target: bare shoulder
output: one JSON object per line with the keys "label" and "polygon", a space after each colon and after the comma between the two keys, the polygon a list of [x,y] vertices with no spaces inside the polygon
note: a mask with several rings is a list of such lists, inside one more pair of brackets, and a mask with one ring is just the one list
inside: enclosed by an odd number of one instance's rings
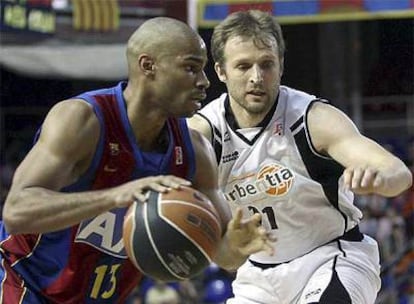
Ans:
{"label": "bare shoulder", "polygon": [[196,114],[189,118],[187,119],[187,123],[190,128],[194,130],[196,130],[202,134],[206,137],[208,141],[212,142],[212,131],[210,123],[201,115],[197,114]]}
{"label": "bare shoulder", "polygon": [[70,99],[59,102],[52,107],[47,116],[45,121],[46,123],[50,120],[56,119],[64,122],[68,122],[67,126],[76,126],[97,118],[91,105],[81,99]]}
{"label": "bare shoulder", "polygon": [[319,126],[324,126],[320,123],[325,121],[329,122],[332,121],[339,120],[339,123],[344,122],[348,123],[351,122],[348,116],[341,110],[333,105],[321,102],[314,102],[309,110],[308,115],[308,124],[315,124]]}
{"label": "bare shoulder", "polygon": [[24,166],[30,161],[32,162],[41,163],[44,168],[48,167],[52,177],[57,172],[63,172],[67,170],[67,176],[70,176],[63,183],[75,179],[83,173],[88,168],[96,150],[100,135],[100,124],[92,106],[82,100],[70,99],[57,103],[49,112],[42,126],[39,139],[26,158]]}
{"label": "bare shoulder", "polygon": [[213,148],[206,138],[198,132],[194,130],[190,130],[192,141],[194,147],[196,162],[196,168],[193,182],[193,186],[200,191],[208,196],[219,211],[220,215],[221,215],[223,227],[227,227],[226,226],[231,217],[231,213],[229,208],[222,193],[219,189],[218,180],[218,168]]}
{"label": "bare shoulder", "polygon": [[[70,153],[75,152],[83,152],[78,148],[89,146],[94,143],[99,136],[100,132],[99,122],[91,105],[82,100],[71,99],[59,102],[50,110],[43,124],[40,139],[41,142],[46,141],[52,148],[55,144],[57,149]],[[60,145],[64,143],[63,147]]]}
{"label": "bare shoulder", "polygon": [[[213,149],[211,145],[205,137],[198,132],[194,130],[190,130],[190,132],[194,149],[196,161],[196,180],[202,177],[203,181],[207,177],[208,177],[205,181],[208,185],[212,181],[217,178],[217,166],[215,158],[215,154]],[[197,174],[202,172],[202,174]]]}
{"label": "bare shoulder", "polygon": [[206,137],[200,132],[197,130],[189,128],[192,141],[193,145],[196,150],[198,150],[200,149],[205,151],[205,153],[210,153],[210,148],[212,151],[212,147],[210,143]]}
{"label": "bare shoulder", "polygon": [[360,136],[359,132],[355,125],[352,121],[344,112],[332,105],[320,102],[315,102],[308,111],[307,122],[308,128],[312,143],[319,152],[326,152],[332,143],[341,140],[341,138],[348,138],[351,136]]}
{"label": "bare shoulder", "polygon": [[42,126],[38,140],[20,164],[15,173],[12,190],[17,193],[26,187],[39,186],[51,189],[57,190],[75,181],[88,167],[94,154],[99,139],[100,131],[99,122],[92,108],[86,102],[79,100],[65,100],[54,105],[47,115]]}

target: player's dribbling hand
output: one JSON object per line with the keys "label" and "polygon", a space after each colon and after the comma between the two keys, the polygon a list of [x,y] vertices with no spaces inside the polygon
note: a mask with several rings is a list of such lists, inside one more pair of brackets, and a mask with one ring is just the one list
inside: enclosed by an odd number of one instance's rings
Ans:
{"label": "player's dribbling hand", "polygon": [[112,191],[115,191],[115,201],[118,208],[127,206],[135,200],[145,202],[147,199],[146,190],[153,190],[161,193],[165,193],[171,189],[177,189],[183,186],[191,186],[191,182],[182,178],[176,176],[170,175],[160,175],[158,176],[154,176],[142,178],[129,182],[117,187],[113,188]]}
{"label": "player's dribbling hand", "polygon": [[256,214],[247,219],[243,219],[243,211],[239,208],[236,212],[232,220],[228,224],[227,236],[228,236],[230,245],[233,250],[237,250],[241,254],[245,256],[261,251],[266,251],[269,255],[273,255],[274,251],[272,244],[276,239],[271,236],[261,224],[261,214]]}
{"label": "player's dribbling hand", "polygon": [[383,187],[384,179],[381,175],[378,170],[371,168],[345,168],[343,175],[345,187],[350,190],[357,194],[362,195],[366,194],[375,193],[377,188]]}

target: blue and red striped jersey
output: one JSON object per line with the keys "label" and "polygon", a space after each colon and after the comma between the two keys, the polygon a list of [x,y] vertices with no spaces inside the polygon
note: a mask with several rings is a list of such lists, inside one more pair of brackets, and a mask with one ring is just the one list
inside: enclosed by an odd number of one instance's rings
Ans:
{"label": "blue and red striped jersey", "polygon": [[[0,303],[57,303],[62,304],[77,303],[123,303],[132,290],[139,284],[142,275],[127,258],[122,239],[123,218],[127,208],[118,208],[106,212],[72,227],[55,232],[39,234],[8,235],[1,223],[0,231],[1,241],[0,245],[1,261],[0,274],[1,286]],[[167,120],[166,127],[168,131],[168,147],[164,153],[143,152],[136,141],[127,116],[126,105],[122,92],[127,82],[120,82],[116,87],[88,92],[75,97],[91,104],[101,125],[101,133],[94,157],[87,171],[73,184],[61,190],[65,192],[76,192],[109,188],[136,179],[148,176],[171,174],[192,180],[195,169],[195,158],[189,132],[184,118],[171,118]]]}

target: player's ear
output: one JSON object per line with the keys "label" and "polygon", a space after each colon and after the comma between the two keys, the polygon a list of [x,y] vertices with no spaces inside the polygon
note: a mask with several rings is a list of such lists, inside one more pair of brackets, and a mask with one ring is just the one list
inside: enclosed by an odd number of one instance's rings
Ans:
{"label": "player's ear", "polygon": [[218,77],[221,82],[226,83],[227,78],[226,76],[225,69],[220,65],[221,64],[217,62],[214,64],[214,68]]}
{"label": "player's ear", "polygon": [[155,63],[153,59],[153,58],[146,54],[142,54],[139,58],[139,67],[143,74],[148,75],[153,75],[155,71]]}

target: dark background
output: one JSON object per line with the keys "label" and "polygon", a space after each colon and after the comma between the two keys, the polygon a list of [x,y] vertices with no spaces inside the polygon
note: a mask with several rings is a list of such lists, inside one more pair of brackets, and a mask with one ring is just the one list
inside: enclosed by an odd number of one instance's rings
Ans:
{"label": "dark background", "polygon": [[[406,120],[410,105],[414,103],[414,19],[392,19],[386,20],[290,25],[282,26],[286,42],[285,67],[282,84],[297,88],[330,100],[334,104],[352,116],[356,114],[362,115],[362,121],[377,120],[382,117],[385,121]],[[16,74],[1,66],[0,71],[1,89],[0,94],[1,108],[1,161],[18,162],[26,152],[36,129],[40,124],[49,108],[58,101],[78,94],[84,91],[114,85],[117,81],[98,81],[54,79],[38,79]],[[409,140],[413,133],[397,123],[395,128],[386,125],[388,134],[381,127],[367,128],[360,130],[369,136],[384,141],[400,141]],[[211,82],[207,101],[218,96],[224,89],[224,85],[218,81],[213,68],[211,57],[205,71]],[[209,47],[212,29],[200,29],[199,32]],[[397,152],[404,156],[405,151],[401,148]],[[358,104],[354,104],[356,94]],[[403,102],[397,102],[402,96]]]}

